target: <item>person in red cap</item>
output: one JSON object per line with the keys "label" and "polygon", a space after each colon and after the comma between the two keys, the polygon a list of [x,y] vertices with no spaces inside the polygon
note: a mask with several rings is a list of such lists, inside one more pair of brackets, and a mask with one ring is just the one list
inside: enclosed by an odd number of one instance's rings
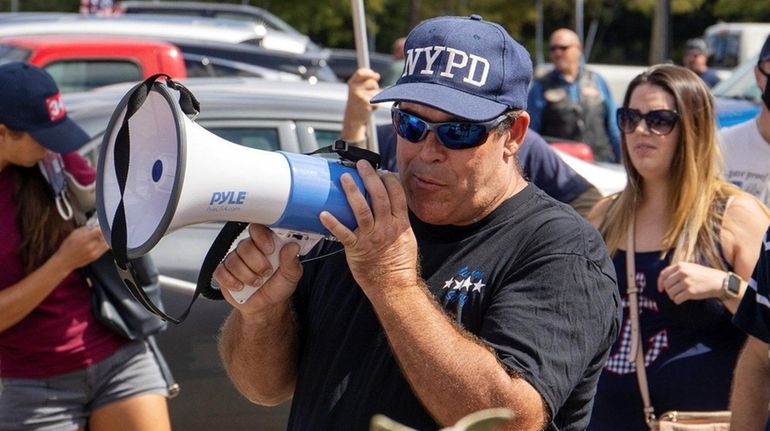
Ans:
{"label": "person in red cap", "polygon": [[[223,326],[220,344],[224,364],[235,386],[253,403],[275,405],[292,398],[288,429],[368,430],[372,416],[381,414],[414,429],[429,430],[447,426],[476,411],[500,407],[510,410],[513,417],[506,430],[583,430],[587,426],[598,377],[609,348],[619,332],[620,303],[614,270],[598,232],[575,211],[527,183],[516,165],[517,152],[527,133],[529,118],[525,108],[533,67],[528,52],[501,27],[476,15],[469,17],[440,17],[421,22],[406,36],[404,72],[396,84],[381,91],[371,102],[393,101],[392,117],[397,136],[396,158],[399,176],[377,171],[365,161],[356,165],[366,190],[359,190],[350,174],[341,176],[341,184],[359,227],[350,231],[328,212],[319,213],[320,222],[340,241],[323,241],[313,254],[322,258],[300,264],[294,242],[276,250],[268,227],[250,225],[250,238],[241,241],[216,269],[215,276],[227,299],[235,308]],[[242,305],[230,294],[246,284],[261,287]],[[265,256],[279,251],[280,265],[270,277],[272,269]]]}
{"label": "person in red cap", "polygon": [[99,228],[79,227],[59,214],[53,196],[66,182],[62,169],[41,169],[38,165],[44,160],[50,168],[62,156],[65,169],[81,184],[93,183],[96,174],[83,158],[73,152],[88,141],[88,135],[68,117],[58,87],[47,72],[26,63],[14,62],[0,66],[0,239],[0,384],[0,430],[54,429],[59,430],[169,430],[170,425],[166,402],[166,386],[155,358],[143,341],[130,341],[118,336],[96,321],[92,313],[91,289],[80,269],[101,256],[108,248]]}

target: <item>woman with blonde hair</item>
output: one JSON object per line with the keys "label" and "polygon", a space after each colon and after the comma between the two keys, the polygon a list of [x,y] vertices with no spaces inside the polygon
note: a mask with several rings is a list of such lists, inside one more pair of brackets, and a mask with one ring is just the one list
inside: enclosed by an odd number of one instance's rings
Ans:
{"label": "woman with blonde hair", "polygon": [[[623,191],[599,202],[588,217],[601,232],[614,261],[623,302],[624,325],[604,367],[595,400],[590,430],[647,430],[636,372],[629,303],[638,303],[642,351],[652,405],[657,413],[672,410],[727,410],[733,368],[744,337],[731,323],[732,313],[736,310],[759,253],[762,235],[770,222],[768,210],[759,201],[725,181],[722,176],[722,156],[717,142],[713,98],[700,78],[685,68],[672,65],[657,65],[642,73],[630,83],[617,117],[622,134],[622,158],[629,181]],[[629,301],[626,271],[626,253],[632,253],[637,301]]]}

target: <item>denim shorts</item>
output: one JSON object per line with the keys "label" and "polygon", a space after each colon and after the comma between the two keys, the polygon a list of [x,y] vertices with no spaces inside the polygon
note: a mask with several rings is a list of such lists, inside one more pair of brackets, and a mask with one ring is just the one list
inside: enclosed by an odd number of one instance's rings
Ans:
{"label": "denim shorts", "polygon": [[127,344],[105,359],[84,369],[43,379],[0,378],[0,430],[24,430],[55,431],[74,430],[84,427],[91,412],[111,403],[141,394],[155,393],[167,396],[166,384],[153,354],[144,341],[134,341]]}

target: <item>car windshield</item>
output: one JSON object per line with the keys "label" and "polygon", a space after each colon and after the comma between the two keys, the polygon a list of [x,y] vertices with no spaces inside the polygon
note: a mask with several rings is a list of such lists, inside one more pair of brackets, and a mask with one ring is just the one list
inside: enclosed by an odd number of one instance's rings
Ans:
{"label": "car windshield", "polygon": [[757,103],[761,103],[761,92],[756,82],[754,72],[754,68],[758,59],[755,57],[745,61],[738,67],[733,72],[730,77],[722,81],[711,90],[715,97],[720,97],[753,101]]}
{"label": "car windshield", "polygon": [[28,59],[31,54],[31,50],[19,47],[4,44],[0,44],[0,64],[17,61],[24,61]]}
{"label": "car windshield", "polygon": [[723,32],[707,36],[707,43],[712,51],[709,62],[712,67],[721,68],[733,68],[737,66],[740,58],[740,35],[737,33]]}

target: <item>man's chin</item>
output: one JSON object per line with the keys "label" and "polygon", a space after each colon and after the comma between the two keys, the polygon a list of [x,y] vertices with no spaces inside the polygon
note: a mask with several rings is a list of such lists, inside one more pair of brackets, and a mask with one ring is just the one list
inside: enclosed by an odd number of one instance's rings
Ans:
{"label": "man's chin", "polygon": [[420,220],[425,223],[436,225],[440,225],[451,224],[451,221],[448,216],[452,211],[441,205],[435,205],[425,204],[425,202],[421,202],[418,204],[414,204],[410,203],[409,207],[413,214]]}

